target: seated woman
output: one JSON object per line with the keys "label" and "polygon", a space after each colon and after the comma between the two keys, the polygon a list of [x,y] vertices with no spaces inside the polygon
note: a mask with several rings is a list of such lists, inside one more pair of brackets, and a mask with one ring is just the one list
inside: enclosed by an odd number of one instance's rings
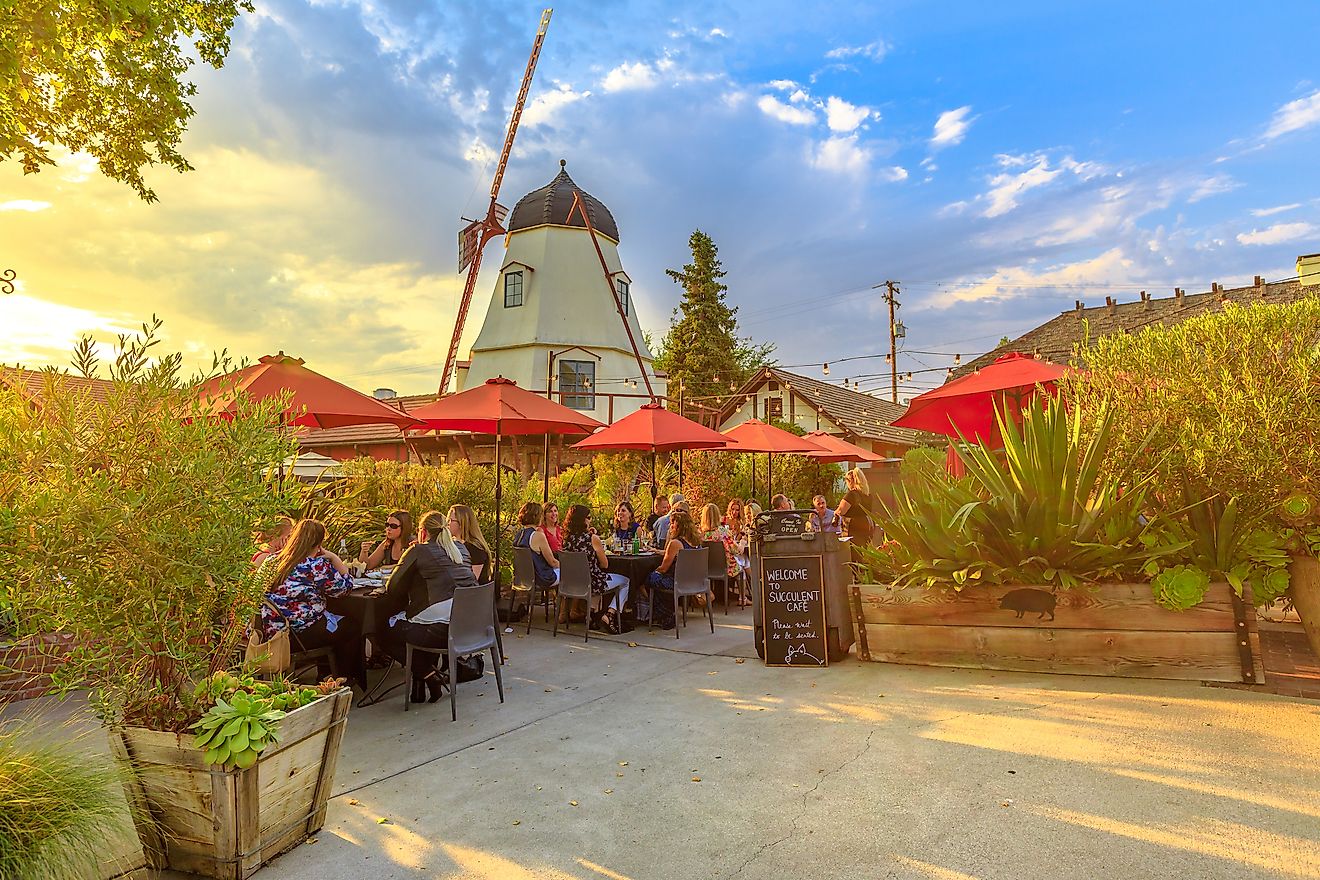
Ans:
{"label": "seated woman", "polygon": [[553,502],[547,502],[543,507],[541,529],[552,552],[558,554],[563,548],[563,538],[564,534],[559,522],[559,511],[557,505]]}
{"label": "seated woman", "polygon": [[731,532],[727,526],[722,522],[718,508],[715,504],[709,503],[702,509],[700,528],[703,542],[717,541],[723,544],[727,563],[726,568],[728,577],[735,578],[743,571],[736,558],[736,545]]}
{"label": "seated woman", "polygon": [[475,513],[466,505],[454,505],[448,511],[448,528],[453,538],[460,548],[467,551],[467,560],[471,567],[478,583],[485,583],[493,578],[493,573],[489,571],[491,556],[490,548],[483,535]]}
{"label": "seated woman", "polygon": [[619,633],[623,607],[628,595],[629,579],[624,575],[607,572],[609,562],[601,540],[590,528],[590,507],[577,503],[569,509],[564,547],[566,552],[584,552],[587,556],[591,579],[591,589],[593,596],[603,593],[608,589],[618,588],[618,593],[602,617],[602,628],[613,633]]}
{"label": "seated woman", "polygon": [[[375,635],[384,650],[401,662],[406,656],[406,644],[443,649],[447,647],[450,614],[455,588],[477,584],[471,567],[464,563],[447,527],[447,518],[436,510],[423,515],[419,536],[422,540],[407,551],[389,579],[383,599],[385,613],[393,615],[402,614],[386,631]],[[436,668],[437,653],[415,650],[413,657],[413,686],[410,702],[436,702],[443,693],[445,680],[442,672]]]}
{"label": "seated woman", "polygon": [[264,563],[260,575],[268,585],[260,613],[263,638],[268,640],[278,631],[289,628],[291,650],[302,651],[328,646],[332,648],[338,672],[365,690],[365,669],[362,639],[352,621],[327,611],[326,599],[347,593],[353,587],[347,565],[334,553],[324,548],[326,530],[318,520],[301,520],[293,529],[287,543],[277,556],[271,557]]}
{"label": "seated woman", "polygon": [[616,507],[613,523],[614,536],[620,548],[631,548],[632,541],[638,536],[639,525],[635,518],[634,509],[629,501],[625,500],[620,502]]}
{"label": "seated woman", "polygon": [[538,586],[545,587],[555,586],[559,579],[559,562],[548,542],[545,534],[539,527],[542,521],[542,504],[535,502],[526,502],[519,511],[520,528],[513,538],[513,547],[528,547],[532,551],[535,579]]}
{"label": "seated woman", "polygon": [[740,498],[732,498],[727,506],[724,520],[724,524],[728,530],[732,541],[732,553],[739,566],[741,571],[747,571],[750,567],[749,546],[750,548],[749,533],[751,522],[744,514],[744,505]]}
{"label": "seated woman", "polygon": [[651,620],[662,629],[672,629],[676,624],[673,614],[673,598],[675,567],[679,550],[695,549],[701,546],[699,533],[689,512],[677,506],[671,514],[669,536],[660,565],[648,578],[648,589],[651,606]]}
{"label": "seated woman", "polygon": [[251,558],[251,562],[254,567],[259,567],[265,560],[278,554],[287,543],[294,526],[292,519],[286,516],[280,516],[274,529],[260,532],[256,535],[259,548]]}
{"label": "seated woman", "polygon": [[363,541],[358,560],[368,570],[398,564],[405,552],[413,543],[413,526],[410,514],[405,511],[395,511],[386,518],[384,537],[380,542]]}

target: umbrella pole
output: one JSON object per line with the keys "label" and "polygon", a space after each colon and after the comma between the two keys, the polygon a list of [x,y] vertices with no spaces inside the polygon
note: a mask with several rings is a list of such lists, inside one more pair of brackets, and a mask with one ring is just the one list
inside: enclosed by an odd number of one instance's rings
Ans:
{"label": "umbrella pole", "polygon": [[751,454],[750,466],[751,470],[751,490],[750,497],[755,501],[756,495],[756,463],[755,454]]}
{"label": "umbrella pole", "polygon": [[658,494],[657,475],[657,452],[653,449],[651,461],[652,467],[652,489],[651,494],[653,505]]}
{"label": "umbrella pole", "polygon": [[549,470],[550,438],[548,432],[544,437],[543,466],[543,504],[548,503],[549,499],[549,483],[550,479]]}
{"label": "umbrella pole", "polygon": [[[500,548],[502,536],[501,522],[502,500],[502,483],[500,469],[500,435],[497,429],[494,444],[495,505],[495,541],[493,550],[494,562],[493,572],[496,583],[496,605],[498,602],[498,598],[500,567]],[[514,592],[511,589],[511,599],[510,614],[512,617]]]}
{"label": "umbrella pole", "polygon": [[678,475],[678,488],[681,494],[683,487],[683,481],[684,477],[683,470],[683,450],[679,449],[677,453]]}
{"label": "umbrella pole", "polygon": [[773,453],[767,453],[767,485],[766,490],[768,499],[773,499],[772,484]]}

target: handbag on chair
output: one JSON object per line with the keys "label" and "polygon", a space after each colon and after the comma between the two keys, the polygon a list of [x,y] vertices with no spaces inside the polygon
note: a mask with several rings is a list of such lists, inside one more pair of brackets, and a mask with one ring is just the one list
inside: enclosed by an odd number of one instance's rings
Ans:
{"label": "handbag on chair", "polygon": [[245,662],[259,673],[270,675],[286,673],[292,667],[290,640],[290,626],[288,621],[275,605],[267,600],[262,603],[271,609],[286,625],[264,642],[261,637],[260,615],[255,615],[245,654]]}

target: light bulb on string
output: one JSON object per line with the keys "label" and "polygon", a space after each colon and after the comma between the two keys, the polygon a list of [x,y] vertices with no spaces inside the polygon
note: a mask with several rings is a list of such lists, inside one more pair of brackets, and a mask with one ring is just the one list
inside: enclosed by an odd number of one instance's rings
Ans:
{"label": "light bulb on string", "polygon": [[830,376],[830,370],[829,365],[826,361],[822,366],[823,375]]}

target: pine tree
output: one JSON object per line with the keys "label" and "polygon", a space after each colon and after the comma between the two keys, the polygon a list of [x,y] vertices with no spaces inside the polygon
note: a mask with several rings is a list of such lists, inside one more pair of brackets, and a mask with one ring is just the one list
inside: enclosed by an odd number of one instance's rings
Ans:
{"label": "pine tree", "polygon": [[668,269],[665,273],[683,287],[683,294],[655,362],[656,367],[667,373],[671,396],[676,396],[680,385],[685,387],[685,398],[716,409],[723,401],[714,396],[728,394],[730,386],[738,387],[766,360],[775,347],[771,344],[757,344],[737,336],[736,308],[726,304],[727,286],[719,280],[727,275],[720,263],[716,245],[710,237],[698,229],[688,239],[693,261],[680,270]]}

